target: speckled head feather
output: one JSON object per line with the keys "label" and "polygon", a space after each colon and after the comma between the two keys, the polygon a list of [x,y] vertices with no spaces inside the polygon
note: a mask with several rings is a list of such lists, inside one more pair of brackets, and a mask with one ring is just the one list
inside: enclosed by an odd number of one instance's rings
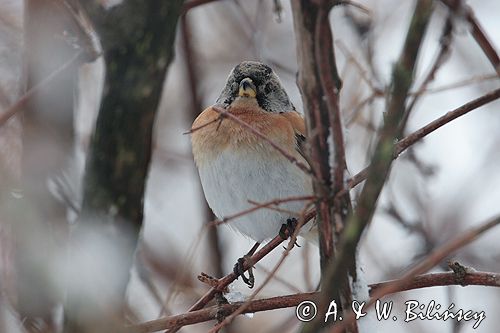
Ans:
{"label": "speckled head feather", "polygon": [[260,62],[244,61],[234,67],[229,76],[226,85],[217,100],[216,103],[225,107],[229,106],[238,96],[238,91],[240,82],[247,77],[251,79],[257,88],[257,100],[260,107],[268,112],[278,113],[291,111],[295,109],[283,87],[278,77],[270,67]]}

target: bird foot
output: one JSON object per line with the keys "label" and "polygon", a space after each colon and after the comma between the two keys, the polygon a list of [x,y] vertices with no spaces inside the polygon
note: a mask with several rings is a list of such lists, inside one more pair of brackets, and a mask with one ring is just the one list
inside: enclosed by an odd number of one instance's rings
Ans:
{"label": "bird foot", "polygon": [[[287,238],[293,235],[298,224],[298,222],[296,218],[289,218],[288,220],[287,218],[287,223],[282,225],[279,232],[280,237],[284,240],[289,239]],[[297,242],[295,239],[294,246],[301,247]]]}
{"label": "bird foot", "polygon": [[245,276],[245,270],[244,268],[246,263],[249,263],[249,260],[251,256],[247,254],[247,255],[244,256],[238,259],[236,264],[234,266],[233,271],[236,275],[237,277],[241,276],[243,281],[249,288],[253,288],[255,282],[255,278],[253,272],[253,268],[251,265],[248,269],[248,277]]}
{"label": "bird foot", "polygon": [[279,232],[280,237],[285,240],[289,238],[294,233],[297,226],[298,222],[296,218],[289,218],[288,220],[287,218],[287,223],[282,225]]}

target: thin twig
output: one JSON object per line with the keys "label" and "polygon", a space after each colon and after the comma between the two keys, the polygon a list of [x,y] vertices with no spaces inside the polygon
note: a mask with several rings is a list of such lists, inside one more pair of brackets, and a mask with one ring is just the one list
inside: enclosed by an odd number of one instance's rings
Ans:
{"label": "thin twig", "polygon": [[22,96],[11,106],[6,110],[0,114],[0,126],[2,126],[13,116],[18,112],[22,111],[26,105],[35,94],[51,82],[60,75],[74,63],[76,62],[83,53],[83,51],[79,51],[65,63],[60,67],[45,78],[37,84],[31,88]]}
{"label": "thin twig", "polygon": [[[281,277],[276,274],[274,274],[273,278],[274,280],[290,290],[291,292],[300,293],[302,292],[302,289],[298,288],[294,282],[287,281],[285,278]],[[256,265],[255,264],[255,269],[259,270],[268,275],[272,273],[272,271],[268,269],[264,266],[260,264]]]}
{"label": "thin twig", "polygon": [[103,49],[97,33],[94,29],[93,25],[90,19],[80,3],[78,1],[58,0],[54,2],[63,10],[68,13],[68,15],[73,21],[76,27],[77,41],[77,47],[81,47],[85,54],[85,62],[92,62],[102,55]]}
{"label": "thin twig", "polygon": [[216,122],[221,121],[222,121],[222,117],[218,117],[212,120],[202,124],[196,127],[191,128],[190,130],[182,133],[183,134],[185,135],[194,133],[195,132]]}
{"label": "thin twig", "polygon": [[209,331],[209,333],[215,333],[233,321],[238,315],[243,313],[248,307],[262,289],[271,281],[273,277],[284,262],[296,242],[297,237],[299,232],[301,228],[306,222],[305,217],[307,213],[308,205],[302,211],[296,227],[293,233],[290,237],[288,244],[285,250],[282,254],[280,258],[271,271],[266,277],[262,284],[254,291],[244,303],[231,314]]}
{"label": "thin twig", "polygon": [[476,18],[472,9],[470,6],[464,4],[462,0],[442,0],[443,3],[455,12],[465,16],[465,18],[470,25],[471,29],[471,33],[476,42],[479,46],[488,59],[499,76],[500,76],[500,58],[493,45],[479,22]]}
{"label": "thin twig", "polygon": [[281,199],[276,199],[266,202],[257,204],[254,206],[247,209],[226,217],[220,220],[216,220],[209,222],[208,226],[216,226],[227,223],[234,219],[264,208],[271,206],[276,206],[282,203],[290,202],[295,201],[304,201],[313,200],[316,198],[313,196],[298,196],[294,197],[289,197]]}
{"label": "thin twig", "polygon": [[[237,278],[236,274],[232,272],[219,280],[218,286],[212,288],[208,291],[194,304],[189,308],[188,312],[190,312],[202,309],[204,307],[214,298],[215,294],[223,290]],[[284,240],[280,235],[277,235],[263,247],[252,256],[249,260],[245,261],[243,269],[245,272],[249,268],[254,264],[258,262],[274,249],[280,245]],[[304,224],[314,218],[315,213],[311,211],[305,214],[304,220]],[[176,326],[169,330],[170,333],[176,331],[180,328]]]}
{"label": "thin twig", "polygon": [[[498,80],[498,74],[488,74],[484,75],[474,76],[473,77],[437,87],[425,89],[424,93],[429,94],[433,94],[441,92],[448,90],[460,88],[471,84],[475,84],[493,80]],[[411,95],[415,94],[417,92],[412,92]]]}
{"label": "thin twig", "polygon": [[222,120],[227,117],[255,135],[268,143],[286,158],[293,164],[294,164],[307,174],[312,175],[312,172],[309,167],[290,154],[278,145],[265,135],[243,120],[224,109],[216,105],[211,107],[214,111],[218,112],[220,116],[188,131],[182,134],[191,134],[201,129],[214,123]]}
{"label": "thin twig", "polygon": [[360,10],[363,13],[369,15],[372,13],[370,9],[359,3],[353,1],[345,0],[340,0],[339,3],[343,5],[349,5]]}
{"label": "thin twig", "polygon": [[219,0],[191,0],[185,2],[182,9],[182,14],[184,14],[191,9],[196,7],[214,2]]}
{"label": "thin twig", "polygon": [[291,210],[268,205],[262,207],[261,203],[252,200],[248,200],[249,203],[253,205],[261,207],[263,209],[271,210],[274,211],[284,213],[290,216],[291,217],[297,217],[297,219],[300,215],[300,213]]}
{"label": "thin twig", "polygon": [[266,136],[252,126],[230,112],[218,106],[213,106],[212,109],[217,112],[222,116],[230,119],[251,132],[258,137],[262,139],[268,143],[285,157],[293,164],[297,165],[301,170],[310,175],[312,175],[312,173],[308,166],[307,166],[296,158],[290,154]]}
{"label": "thin twig", "polygon": [[402,139],[397,143],[395,152],[396,156],[400,155],[405,150],[423,137],[439,128],[455,119],[488,103],[500,98],[500,88],[488,93],[474,100],[469,102],[454,110],[449,112],[425,126]]}
{"label": "thin twig", "polygon": [[[459,117],[464,115],[500,98],[500,88],[499,88],[473,100],[449,112],[410,134],[395,144],[395,153],[394,158],[396,158],[408,148],[429,134]],[[368,167],[367,167],[348,180],[348,189],[351,189],[366,179],[367,175]]]}

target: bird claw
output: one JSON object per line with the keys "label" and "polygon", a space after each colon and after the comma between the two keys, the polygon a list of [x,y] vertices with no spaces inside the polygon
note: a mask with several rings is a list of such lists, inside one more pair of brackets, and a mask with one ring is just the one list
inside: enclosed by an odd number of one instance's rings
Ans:
{"label": "bird claw", "polygon": [[237,262],[234,266],[233,271],[236,274],[237,278],[241,276],[243,281],[250,289],[254,287],[255,279],[253,272],[253,268],[251,267],[248,268],[248,277],[245,276],[245,272],[244,268],[245,264],[246,263],[250,256],[246,255],[237,260]]}
{"label": "bird claw", "polygon": [[[280,237],[285,240],[292,235],[293,235],[298,224],[298,222],[296,218],[289,218],[288,220],[287,218],[287,223],[282,225],[279,232]],[[299,244],[294,243],[297,245]]]}
{"label": "bird claw", "polygon": [[[287,218],[287,223],[282,225],[279,232],[280,237],[284,240],[289,239],[287,238],[293,235],[298,224],[298,222],[296,218],[289,218],[288,220]],[[295,240],[292,249],[294,246],[301,247],[297,242],[297,240]],[[286,250],[286,247],[283,248]]]}

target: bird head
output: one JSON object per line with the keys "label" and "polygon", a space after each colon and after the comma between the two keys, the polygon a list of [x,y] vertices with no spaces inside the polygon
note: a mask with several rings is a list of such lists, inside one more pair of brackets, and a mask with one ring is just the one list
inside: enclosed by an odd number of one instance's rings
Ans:
{"label": "bird head", "polygon": [[248,61],[244,61],[234,67],[230,73],[224,88],[216,102],[224,107],[230,106],[237,98],[255,98],[259,106],[265,111],[277,113],[291,111],[295,109],[281,83],[278,77],[270,67],[260,62]]}

